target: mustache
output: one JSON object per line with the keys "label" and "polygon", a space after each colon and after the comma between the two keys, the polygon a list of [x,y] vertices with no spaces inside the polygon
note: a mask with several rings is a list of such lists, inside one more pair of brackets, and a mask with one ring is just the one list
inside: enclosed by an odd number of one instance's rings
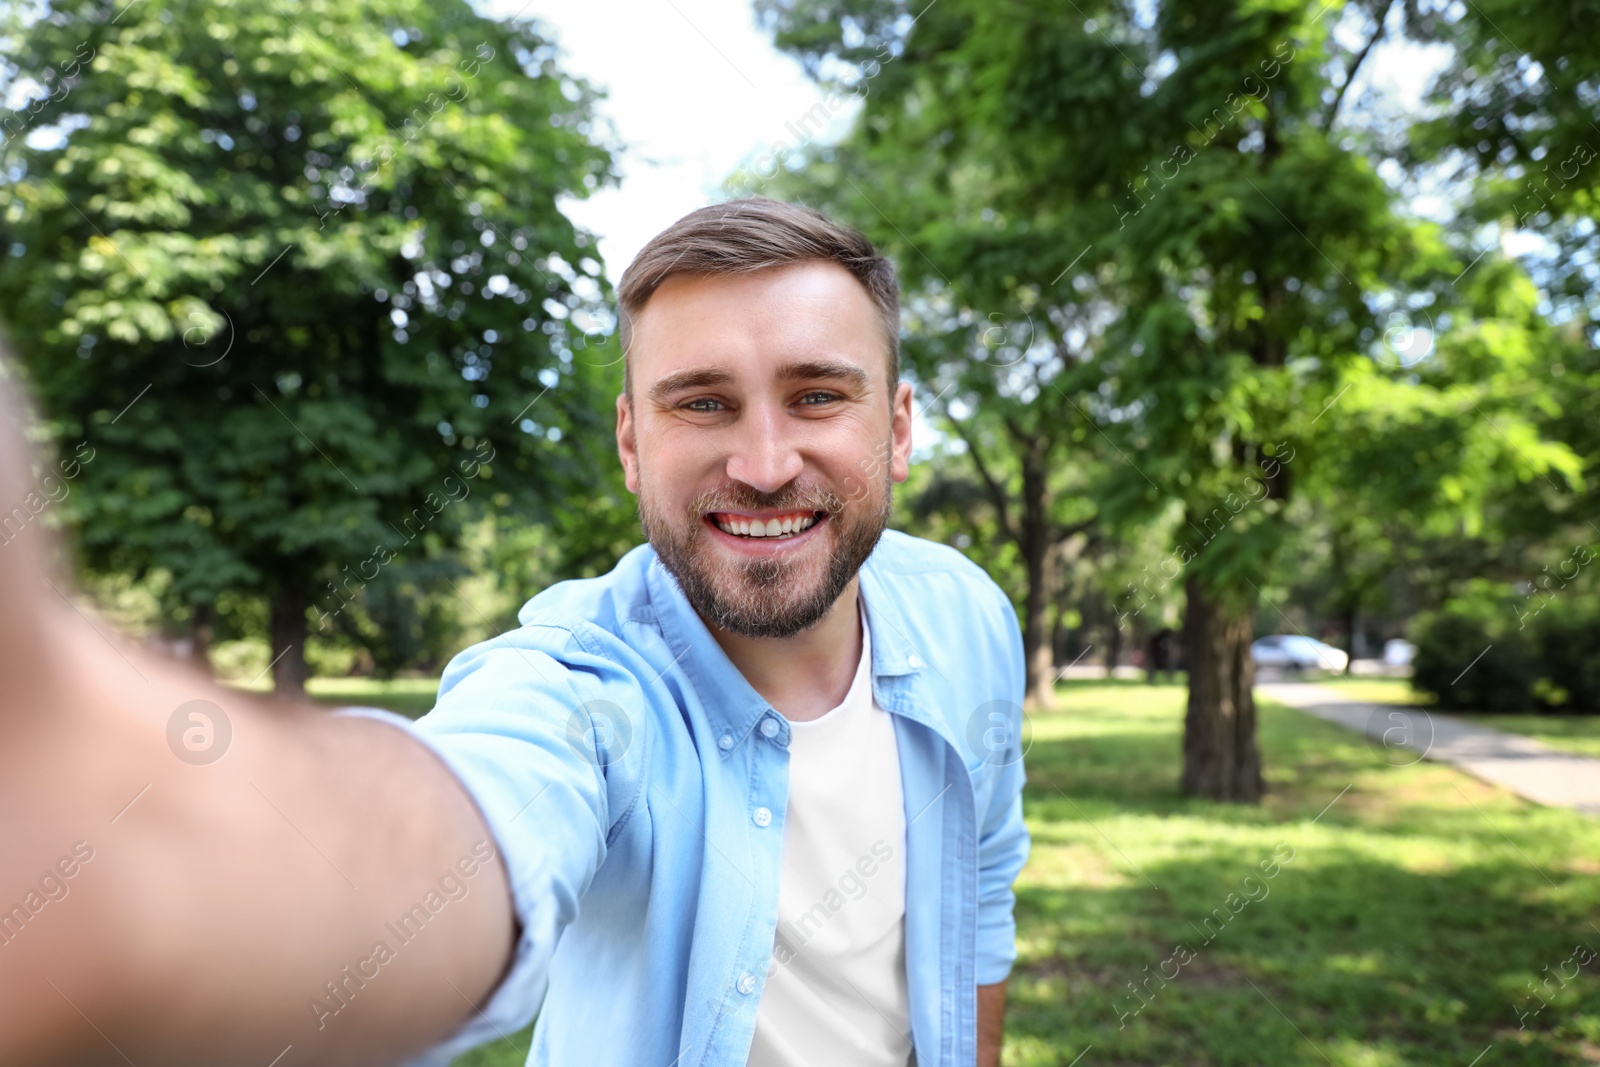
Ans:
{"label": "mustache", "polygon": [[748,485],[736,483],[729,484],[700,493],[689,504],[687,510],[689,518],[695,522],[710,512],[734,510],[809,510],[823,512],[830,516],[836,516],[844,510],[847,502],[841,495],[823,486],[791,483],[772,493],[761,492]]}

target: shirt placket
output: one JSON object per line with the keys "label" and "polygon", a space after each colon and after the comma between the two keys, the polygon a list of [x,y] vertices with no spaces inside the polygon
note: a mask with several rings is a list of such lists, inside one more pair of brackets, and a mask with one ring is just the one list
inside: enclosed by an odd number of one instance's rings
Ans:
{"label": "shirt placket", "polygon": [[[745,933],[726,969],[728,975],[720,1031],[710,1044],[719,1054],[708,1057],[708,1064],[744,1064],[754,1032],[761,991],[777,963],[773,955],[777,921],[782,848],[788,794],[789,724],[774,710],[768,708],[742,739],[725,732],[717,744],[728,756],[724,769],[737,780],[729,785],[744,796],[742,824],[747,837],[745,854],[755,858],[747,889],[750,906],[744,922]],[[746,876],[735,864],[719,865],[727,878],[741,879]],[[708,845],[716,850],[717,842],[708,840]]]}

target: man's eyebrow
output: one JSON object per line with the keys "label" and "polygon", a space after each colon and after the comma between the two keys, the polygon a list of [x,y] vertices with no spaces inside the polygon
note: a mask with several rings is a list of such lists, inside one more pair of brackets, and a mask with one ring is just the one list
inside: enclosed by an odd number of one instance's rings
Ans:
{"label": "man's eyebrow", "polygon": [[651,399],[658,401],[675,392],[685,389],[727,384],[733,380],[733,376],[728,372],[717,368],[695,368],[668,374],[650,387],[648,394]]}
{"label": "man's eyebrow", "polygon": [[846,361],[821,359],[796,361],[783,364],[777,369],[778,380],[789,381],[826,379],[844,381],[859,389],[866,388],[870,380],[867,372],[855,364]]}
{"label": "man's eyebrow", "polygon": [[[868,373],[855,364],[840,360],[818,359],[793,361],[781,365],[776,372],[780,381],[832,380],[845,382],[858,389],[865,389],[871,381]],[[652,400],[660,401],[672,394],[683,390],[730,384],[735,378],[727,370],[708,367],[687,369],[668,374],[651,386],[647,394]]]}

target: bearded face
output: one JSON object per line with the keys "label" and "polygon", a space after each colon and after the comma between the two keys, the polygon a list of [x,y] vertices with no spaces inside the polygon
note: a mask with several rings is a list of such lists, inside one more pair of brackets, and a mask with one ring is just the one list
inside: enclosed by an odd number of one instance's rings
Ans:
{"label": "bearded face", "polygon": [[749,638],[789,638],[819,623],[847,589],[888,525],[892,483],[906,479],[911,442],[911,389],[890,379],[882,319],[865,288],[838,263],[806,262],[731,276],[673,275],[660,284],[635,322],[631,354],[633,391],[618,398],[618,448],[645,534],[698,613],[712,628]]}
{"label": "bearded face", "polygon": [[691,603],[708,623],[747,637],[789,637],[812,626],[828,612],[871,553],[889,520],[892,498],[887,471],[851,500],[816,482],[797,480],[770,494],[746,485],[732,482],[697,495],[684,510],[674,510],[658,500],[646,468],[638,495],[640,519],[646,536]]}

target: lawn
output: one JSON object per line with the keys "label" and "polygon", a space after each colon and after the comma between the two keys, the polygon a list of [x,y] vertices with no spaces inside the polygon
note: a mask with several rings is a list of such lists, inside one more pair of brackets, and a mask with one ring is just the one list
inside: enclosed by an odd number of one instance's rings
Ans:
{"label": "lawn", "polygon": [[[1368,741],[1305,715],[1263,701],[1259,734],[1270,792],[1260,807],[1202,803],[1177,796],[1184,690],[1131,682],[1074,682],[1061,685],[1057,709],[1034,714],[1025,806],[1035,849],[1017,885],[1020,958],[1009,982],[1005,1067],[1089,1067],[1259,1067],[1389,1067],[1400,1064],[1559,1067],[1600,1064],[1600,958],[1573,978],[1575,946],[1600,949],[1600,820],[1538,807],[1439,764],[1391,768]],[[527,1029],[456,1060],[456,1067],[521,1067],[531,1040]],[[318,697],[418,710],[422,686],[394,692],[313,687]],[[1404,683],[1358,679],[1334,684],[1365,701]]]}
{"label": "lawn", "polygon": [[1529,994],[1528,983],[1572,967],[1574,945],[1600,946],[1600,821],[1528,804],[1440,764],[1390,768],[1368,741],[1319,720],[1264,702],[1259,735],[1271,793],[1260,807],[1215,805],[1176,796],[1184,695],[1178,687],[1084,684],[1061,688],[1059,711],[1035,715],[1026,806],[1036,848],[1018,884],[1019,964],[1011,978],[1005,1062],[1009,1067],[1064,1065],[1092,1045],[1082,1064],[1327,1065],[1471,1064],[1488,1049],[1481,1067],[1576,1065],[1600,1061],[1600,960],[1563,988],[1553,978],[1543,1001]]}
{"label": "lawn", "polygon": [[[1588,756],[1600,757],[1600,715],[1567,715],[1532,712],[1524,714],[1478,714],[1451,712],[1452,716],[1474,723],[1533,738],[1553,748]],[[1408,682],[1402,679],[1356,678],[1335,678],[1321,680],[1356,700],[1400,704],[1423,704],[1428,699],[1413,693]]]}
{"label": "lawn", "polygon": [[1476,723],[1534,738],[1552,747],[1592,757],[1600,757],[1600,715],[1563,715],[1534,714],[1530,715],[1469,715],[1461,717]]}
{"label": "lawn", "polygon": [[1352,700],[1411,705],[1430,703],[1431,698],[1413,691],[1409,679],[1395,678],[1328,675],[1308,680],[1335,689]]}
{"label": "lawn", "polygon": [[[319,677],[308,681],[308,693],[313,700],[331,707],[362,706],[385,708],[414,719],[429,711],[435,703],[439,681],[438,677],[379,679],[352,677],[327,678]],[[261,678],[252,683],[232,682],[236,688],[264,692],[271,688],[270,678]]]}

